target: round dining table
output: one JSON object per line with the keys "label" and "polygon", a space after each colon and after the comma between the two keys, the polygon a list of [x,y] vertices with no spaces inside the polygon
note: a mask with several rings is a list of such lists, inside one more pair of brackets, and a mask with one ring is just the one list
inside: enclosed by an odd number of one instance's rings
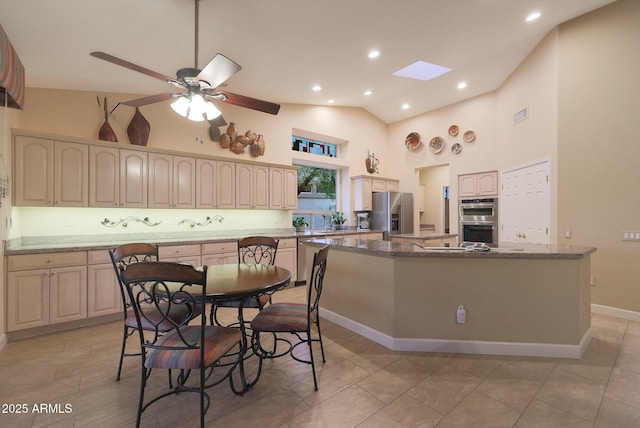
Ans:
{"label": "round dining table", "polygon": [[[260,367],[253,380],[248,380],[245,372],[244,361],[247,357],[248,343],[243,311],[243,305],[244,299],[253,297],[257,298],[262,295],[269,294],[286,287],[290,282],[292,274],[285,268],[279,266],[258,264],[252,265],[240,264],[207,265],[206,300],[213,305],[221,301],[238,301],[238,326],[242,332],[242,336],[238,367],[241,387],[237,388],[232,381],[230,382],[233,392],[238,395],[242,395],[254,386],[260,377],[262,359],[259,363]],[[213,324],[213,314],[211,318]]]}

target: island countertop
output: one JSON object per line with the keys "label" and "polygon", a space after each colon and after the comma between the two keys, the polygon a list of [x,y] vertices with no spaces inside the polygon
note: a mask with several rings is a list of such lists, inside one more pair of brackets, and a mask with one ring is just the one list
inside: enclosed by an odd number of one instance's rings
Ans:
{"label": "island countertop", "polygon": [[338,250],[385,257],[444,257],[467,258],[522,258],[545,259],[579,259],[596,251],[596,247],[576,246],[565,246],[530,244],[502,244],[498,247],[485,251],[468,251],[464,248],[458,247],[429,247],[408,243],[374,240],[360,239],[353,237],[333,238],[313,239],[305,241],[308,245],[317,247],[328,244]]}

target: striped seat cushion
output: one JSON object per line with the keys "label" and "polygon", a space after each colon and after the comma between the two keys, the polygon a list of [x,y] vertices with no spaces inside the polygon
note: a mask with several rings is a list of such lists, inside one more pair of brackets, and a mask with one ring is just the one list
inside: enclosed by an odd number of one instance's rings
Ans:
{"label": "striped seat cushion", "polygon": [[[257,314],[255,318],[251,321],[251,328],[256,331],[279,332],[303,332],[307,330],[307,304],[283,303],[275,303],[265,308]],[[315,322],[315,312],[311,314],[311,322]]]}
{"label": "striped seat cushion", "polygon": [[[197,349],[181,349],[177,350],[165,349],[148,349],[145,364],[146,368],[195,369],[200,368],[200,348]],[[229,352],[241,339],[241,332],[237,329],[214,326],[205,326],[204,367],[208,367]],[[176,347],[185,346],[176,329],[171,331],[157,340],[156,346]],[[180,329],[183,336],[190,343],[199,342],[201,326],[187,326]]]}
{"label": "striped seat cushion", "polygon": [[[155,330],[155,324],[160,323],[158,330],[161,332],[166,332],[176,327],[172,323],[165,320],[161,322],[163,315],[157,308],[150,306],[145,306],[143,310],[148,319],[141,316],[142,329],[145,330],[151,331]],[[185,305],[181,305],[173,304],[169,311],[169,317],[177,324],[181,324],[186,321],[190,314],[189,308]],[[132,311],[125,320],[125,323],[128,327],[136,329],[138,328],[135,315]],[[195,313],[192,315],[192,319],[200,314],[200,306],[198,305],[195,309]],[[161,307],[161,311],[166,311],[166,303],[161,303],[159,306]]]}

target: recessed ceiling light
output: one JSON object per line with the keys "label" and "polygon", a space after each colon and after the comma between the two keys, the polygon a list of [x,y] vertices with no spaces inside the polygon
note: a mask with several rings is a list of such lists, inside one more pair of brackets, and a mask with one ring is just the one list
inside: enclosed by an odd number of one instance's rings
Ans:
{"label": "recessed ceiling light", "polygon": [[536,11],[529,14],[526,18],[526,22],[531,22],[536,20],[541,17],[541,12]]}
{"label": "recessed ceiling light", "polygon": [[364,93],[365,96],[370,96],[372,93],[372,91],[370,90],[366,90]]}
{"label": "recessed ceiling light", "polygon": [[402,109],[404,110],[408,110],[410,107],[411,106],[407,103],[405,103],[402,105]]}
{"label": "recessed ceiling light", "polygon": [[323,88],[319,85],[314,85],[312,88],[313,91],[317,92],[321,90]]}
{"label": "recessed ceiling light", "polygon": [[380,54],[381,53],[377,50],[373,50],[369,52],[368,57],[368,58],[372,59],[377,58]]}
{"label": "recessed ceiling light", "polygon": [[457,88],[460,89],[465,89],[467,87],[467,83],[465,82],[460,82],[457,84]]}
{"label": "recessed ceiling light", "polygon": [[329,98],[328,103],[331,104],[335,103],[335,100],[334,99],[330,99]]}
{"label": "recessed ceiling light", "polygon": [[416,62],[397,71],[391,74],[397,76],[404,77],[427,81],[449,72],[453,69],[423,61],[416,61]]}

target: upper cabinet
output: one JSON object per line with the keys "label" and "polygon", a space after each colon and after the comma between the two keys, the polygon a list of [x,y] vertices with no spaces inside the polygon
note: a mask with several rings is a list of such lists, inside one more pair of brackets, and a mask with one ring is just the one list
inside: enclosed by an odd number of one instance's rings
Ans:
{"label": "upper cabinet", "polygon": [[120,204],[120,150],[116,148],[97,146],[89,146],[89,205],[93,207],[118,207]]}
{"label": "upper cabinet", "polygon": [[148,208],[194,208],[196,204],[196,163],[194,158],[154,153],[148,153],[149,170],[148,175]]}
{"label": "upper cabinet", "polygon": [[274,209],[297,209],[297,169],[269,167],[269,184],[270,182],[269,195],[270,201],[269,208]]}
{"label": "upper cabinet", "polygon": [[33,137],[17,136],[14,144],[15,154],[14,159],[15,183],[14,206],[47,206],[84,207],[88,206],[88,145],[49,140]]}
{"label": "upper cabinet", "polygon": [[357,176],[352,178],[352,189],[354,200],[354,211],[368,211],[372,210],[372,192],[398,191],[398,180],[388,179],[378,177],[374,178],[366,176]]}
{"label": "upper cabinet", "polygon": [[240,163],[236,163],[236,208],[244,208],[269,209],[268,189],[269,177],[269,168],[266,166]]}
{"label": "upper cabinet", "polygon": [[148,160],[146,152],[134,150],[128,150],[120,149],[120,206],[125,207],[138,207],[143,208],[147,207]]}
{"label": "upper cabinet", "polygon": [[205,159],[196,159],[196,208],[235,208],[235,162],[220,161]]}
{"label": "upper cabinet", "polygon": [[497,196],[498,192],[498,175],[496,171],[482,173],[459,175],[458,183],[459,187],[459,197],[490,196]]}

